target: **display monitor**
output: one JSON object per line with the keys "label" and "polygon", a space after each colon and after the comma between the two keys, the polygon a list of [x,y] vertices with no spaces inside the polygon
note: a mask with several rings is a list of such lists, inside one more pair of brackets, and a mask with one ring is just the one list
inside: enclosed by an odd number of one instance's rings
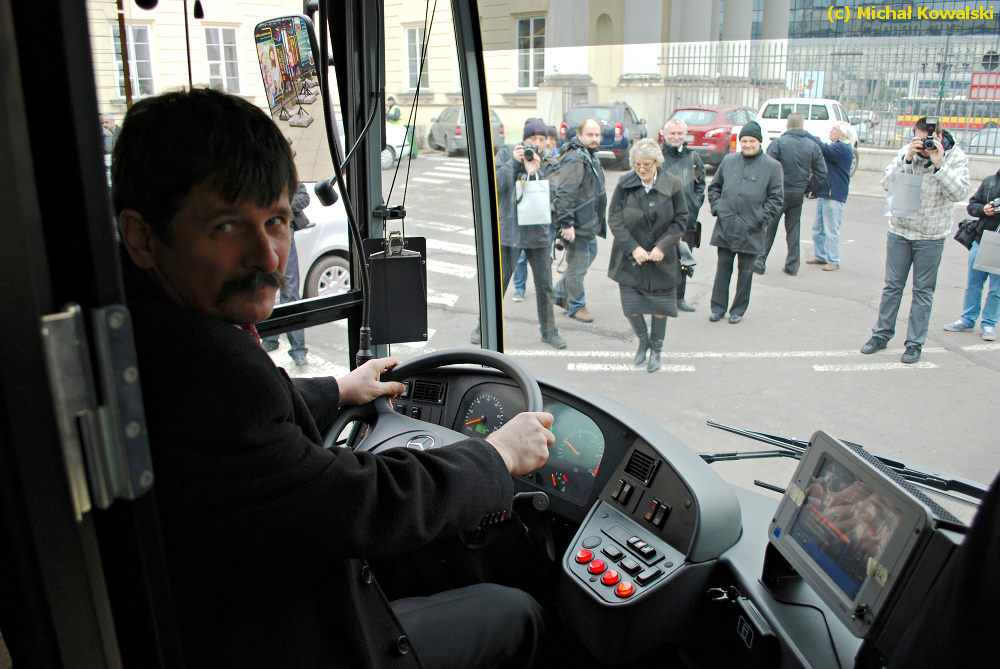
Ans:
{"label": "display monitor", "polygon": [[769,540],[801,576],[834,611],[857,637],[865,636],[889,600],[894,586],[900,582],[913,556],[920,552],[934,530],[932,509],[872,456],[859,447],[850,446],[821,431],[814,434],[769,528]]}

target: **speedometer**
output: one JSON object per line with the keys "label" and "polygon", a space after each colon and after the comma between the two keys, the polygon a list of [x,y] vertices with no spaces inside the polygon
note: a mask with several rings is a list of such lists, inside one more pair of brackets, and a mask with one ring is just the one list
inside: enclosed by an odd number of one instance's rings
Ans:
{"label": "speedometer", "polygon": [[464,413],[462,422],[461,431],[472,436],[483,437],[500,428],[505,423],[505,409],[501,400],[497,396],[484,391],[472,399]]}
{"label": "speedometer", "polygon": [[554,457],[568,464],[566,468],[596,476],[598,472],[605,448],[604,440],[601,434],[587,428],[581,428],[572,431],[556,441],[551,450]]}

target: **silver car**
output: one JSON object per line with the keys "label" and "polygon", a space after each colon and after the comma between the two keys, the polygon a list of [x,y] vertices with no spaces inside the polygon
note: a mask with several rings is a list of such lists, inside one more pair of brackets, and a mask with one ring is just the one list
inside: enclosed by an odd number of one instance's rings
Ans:
{"label": "silver car", "polygon": [[350,289],[350,261],[348,241],[348,224],[345,210],[341,198],[329,207],[324,207],[314,192],[315,182],[305,182],[310,195],[310,203],[304,211],[312,226],[294,233],[298,260],[301,297],[306,298],[340,294]]}
{"label": "silver car", "polygon": [[[438,117],[430,119],[432,124],[428,137],[429,148],[443,150],[451,157],[468,150],[464,107],[460,105],[450,105],[444,109]],[[496,112],[490,109],[490,113],[493,147],[494,152],[498,151],[505,144],[505,131],[504,126]]]}

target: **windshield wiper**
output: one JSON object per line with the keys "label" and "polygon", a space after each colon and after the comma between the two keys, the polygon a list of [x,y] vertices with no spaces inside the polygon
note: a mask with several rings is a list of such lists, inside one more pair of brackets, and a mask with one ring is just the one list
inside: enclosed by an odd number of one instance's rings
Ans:
{"label": "windshield wiper", "polygon": [[[882,464],[905,480],[933,490],[937,493],[953,500],[971,505],[970,501],[944,493],[955,492],[981,501],[989,488],[985,485],[965,478],[947,478],[923,471],[904,461],[883,456],[872,453]],[[707,425],[775,446],[780,450],[763,452],[752,452],[745,454],[750,458],[773,457],[790,457],[799,459],[810,442],[727,426],[713,421],[707,421]],[[708,463],[723,461],[744,459],[740,453],[701,454]],[[770,453],[766,457],[759,453]]]}

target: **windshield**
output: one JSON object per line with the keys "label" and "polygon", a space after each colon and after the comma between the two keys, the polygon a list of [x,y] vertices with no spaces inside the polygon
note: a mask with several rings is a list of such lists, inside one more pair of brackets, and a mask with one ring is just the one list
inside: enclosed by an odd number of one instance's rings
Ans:
{"label": "windshield", "polygon": [[671,118],[684,121],[690,126],[701,126],[713,124],[718,116],[717,112],[704,110],[678,110],[672,114]]}

